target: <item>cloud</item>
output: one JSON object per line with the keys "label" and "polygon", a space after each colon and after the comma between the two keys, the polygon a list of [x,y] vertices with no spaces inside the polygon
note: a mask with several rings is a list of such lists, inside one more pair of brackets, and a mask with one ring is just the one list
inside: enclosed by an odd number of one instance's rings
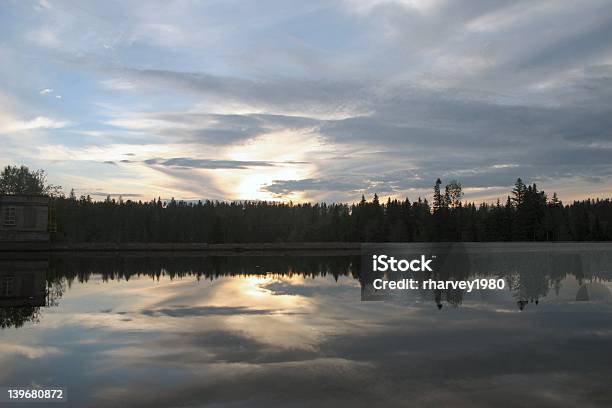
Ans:
{"label": "cloud", "polygon": [[41,129],[58,129],[66,127],[70,125],[69,121],[58,120],[43,116],[38,116],[30,120],[21,120],[10,118],[6,121],[0,121],[0,132],[4,132],[8,133],[13,132],[17,132]]}
{"label": "cloud", "polygon": [[[163,72],[145,72],[145,77],[189,83],[189,87],[220,95],[228,99],[248,99],[252,104],[280,113],[223,115],[191,114],[185,116],[178,113],[156,116],[160,120],[180,124],[213,122],[213,127],[190,130],[186,140],[195,140],[200,136],[230,143],[242,137],[252,139],[272,129],[286,128],[307,129],[322,136],[331,146],[352,146],[371,151],[388,164],[381,174],[410,170],[422,176],[407,178],[386,188],[382,183],[370,184],[371,177],[353,178],[349,189],[342,183],[336,183],[337,191],[358,192],[372,187],[399,194],[403,189],[424,188],[439,176],[463,178],[465,187],[496,187],[511,185],[518,176],[537,181],[565,174],[572,177],[603,171],[594,167],[604,165],[609,156],[607,152],[585,144],[599,141],[609,143],[612,112],[605,107],[610,98],[609,93],[592,91],[592,89],[609,89],[609,68],[602,67],[597,71],[576,77],[564,85],[566,89],[572,89],[579,106],[566,98],[563,105],[551,105],[548,99],[526,103],[508,96],[485,94],[474,90],[436,89],[416,85],[412,82],[400,81],[393,84],[378,81],[355,84],[339,79],[333,89],[359,89],[355,93],[361,95],[359,105],[365,114],[355,111],[348,117],[307,115],[294,117],[286,109],[295,97],[308,101],[307,93],[319,96],[314,105],[325,106],[326,83],[295,83],[292,88],[298,90],[284,100],[268,90],[286,87],[282,80],[257,83],[236,80],[236,86],[232,86],[233,79],[203,75]],[[315,182],[311,179],[301,180],[279,180],[260,189],[280,197],[292,191],[320,191],[324,185],[331,189],[335,183]],[[515,163],[514,170],[505,172],[507,179],[502,182],[499,171],[493,166],[509,161]],[[319,178],[337,179],[339,174],[333,175],[324,167],[329,161],[320,161]],[[576,172],[559,171],[562,166],[569,167],[573,162]],[[329,91],[338,95],[340,102],[347,93]],[[548,148],[550,144],[558,146],[556,153]],[[478,177],[470,177],[470,172],[478,173]],[[585,103],[594,108],[584,109]],[[250,87],[258,91],[244,91]],[[528,153],[523,150],[529,144]]]}
{"label": "cloud", "polygon": [[104,86],[112,90],[123,91],[132,90],[136,88],[133,83],[129,81],[125,80],[121,78],[112,78],[99,82]]}
{"label": "cloud", "polygon": [[80,195],[105,198],[107,197],[111,197],[134,198],[140,198],[144,196],[143,194],[135,193],[114,193],[99,191],[82,191],[78,190]]}
{"label": "cloud", "polygon": [[40,7],[48,10],[52,8],[50,3],[49,0],[39,0],[37,5]]}
{"label": "cloud", "polygon": [[143,161],[148,165],[154,165],[178,168],[189,169],[245,169],[253,167],[271,167],[276,165],[272,162],[260,161],[245,161],[223,160],[200,159],[186,158],[182,158],[160,159],[154,158]]}
{"label": "cloud", "polygon": [[334,180],[310,179],[302,179],[300,180],[274,180],[271,184],[262,186],[262,190],[273,194],[277,197],[284,197],[299,192],[322,191],[331,191],[350,192],[363,190],[366,185],[363,181],[356,180],[352,181]]}
{"label": "cloud", "polygon": [[217,103],[224,104],[230,103],[240,104],[253,113],[270,113],[283,116],[295,116],[316,119],[338,119],[351,117],[359,113],[366,113],[360,97],[369,83],[344,81],[288,79],[278,78],[267,80],[257,80],[215,75],[207,73],[144,69],[120,69],[119,73],[142,88],[171,88],[212,98],[213,105]]}
{"label": "cloud", "polygon": [[[7,133],[36,130],[37,144],[44,152],[61,151],[71,152],[106,151],[110,143],[119,154],[99,154],[93,160],[129,165],[106,166],[125,182],[142,176],[150,188],[168,189],[171,179],[190,197],[205,193],[230,198],[238,194],[231,186],[242,185],[240,195],[257,193],[257,198],[333,199],[354,200],[371,191],[393,195],[423,193],[437,177],[459,179],[467,189],[504,189],[517,178],[570,188],[580,196],[606,189],[606,178],[611,177],[612,107],[612,22],[606,1],[594,0],[578,4],[542,1],[365,1],[345,0],[331,5],[313,2],[283,7],[249,3],[238,8],[189,3],[161,5],[154,9],[136,2],[126,2],[119,11],[92,4],[77,10],[60,1],[49,7],[38,6],[31,28],[19,26],[0,16],[8,31],[0,50],[1,72],[6,81],[24,86],[0,85],[3,98],[16,107],[8,119],[0,118],[0,131]],[[25,155],[20,161],[39,160],[17,136],[7,148]],[[71,97],[51,106],[49,98],[31,98],[33,92],[57,96],[49,84]],[[138,151],[138,158],[120,156],[134,145],[146,145],[151,151]],[[190,169],[245,170],[240,172],[218,171],[208,178]],[[309,164],[280,174],[290,161]],[[26,17],[25,9],[14,5],[9,15]],[[30,55],[37,55],[44,64],[32,64]]]}

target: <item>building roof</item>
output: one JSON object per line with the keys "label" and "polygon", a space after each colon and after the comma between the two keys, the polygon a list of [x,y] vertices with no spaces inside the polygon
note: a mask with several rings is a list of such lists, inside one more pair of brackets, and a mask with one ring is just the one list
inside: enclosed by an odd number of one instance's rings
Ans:
{"label": "building roof", "polygon": [[7,195],[3,196],[0,196],[0,203],[10,203],[14,204],[25,203],[47,205],[49,201],[49,197],[40,195]]}

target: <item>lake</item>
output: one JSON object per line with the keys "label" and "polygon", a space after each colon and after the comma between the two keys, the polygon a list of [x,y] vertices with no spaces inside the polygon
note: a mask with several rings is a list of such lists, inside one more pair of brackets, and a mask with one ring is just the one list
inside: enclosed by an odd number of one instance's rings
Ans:
{"label": "lake", "polygon": [[[470,277],[493,276],[507,283],[505,290],[459,291],[409,291],[384,301],[361,301],[365,284],[359,273],[360,256],[293,255],[289,254],[213,256],[192,253],[147,255],[90,253],[0,255],[0,386],[65,387],[69,402],[52,406],[100,407],[111,406],[158,407],[181,406],[452,406],[457,407],[502,406],[579,407],[612,405],[612,267],[612,251],[600,245],[561,250],[533,244],[529,252],[504,254],[503,260],[494,264],[479,262],[489,253],[486,245],[477,251],[480,261],[470,258]],[[495,252],[490,259],[503,259]]]}

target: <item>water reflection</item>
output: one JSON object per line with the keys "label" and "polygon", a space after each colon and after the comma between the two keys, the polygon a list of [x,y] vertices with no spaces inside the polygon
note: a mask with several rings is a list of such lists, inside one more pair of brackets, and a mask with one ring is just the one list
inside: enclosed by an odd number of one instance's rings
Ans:
{"label": "water reflection", "polygon": [[[121,256],[101,253],[84,254],[65,254],[61,256],[39,256],[38,260],[13,259],[0,261],[0,328],[21,327],[26,322],[38,322],[42,307],[56,306],[64,291],[75,282],[86,283],[93,277],[105,281],[128,281],[135,278],[148,277],[158,280],[166,277],[172,280],[189,277],[211,280],[227,277],[245,277],[259,286],[278,277],[294,277],[311,278],[331,276],[336,281],[341,277],[350,277],[360,283],[362,297],[400,301],[431,301],[439,310],[446,304],[457,307],[466,299],[495,303],[514,301],[521,311],[529,304],[538,305],[541,299],[549,297],[556,300],[607,301],[612,297],[605,283],[612,280],[612,252],[600,250],[556,251],[547,247],[537,251],[500,251],[485,245],[475,252],[463,249],[445,253],[433,273],[419,272],[409,275],[421,282],[430,278],[436,280],[464,280],[476,278],[504,278],[508,291],[476,291],[472,293],[459,289],[403,291],[395,299],[372,288],[372,281],[383,274],[364,276],[360,266],[363,259],[358,256],[277,256],[199,256],[193,253],[175,254],[156,254],[128,253]],[[241,288],[236,295],[257,294],[258,290]]]}
{"label": "water reflection", "polygon": [[[556,245],[433,243],[419,244],[368,244],[362,253],[361,286],[362,300],[380,300],[397,301],[432,300],[439,310],[446,304],[457,307],[466,299],[477,299],[491,303],[502,301],[509,302],[513,299],[520,311],[530,304],[538,305],[543,298],[561,300],[604,301],[611,299],[609,288],[603,283],[612,280],[612,251],[605,245]],[[426,259],[432,259],[433,272],[414,271],[372,271],[373,255],[382,253],[400,259],[419,259],[422,253]],[[425,280],[443,281],[472,281],[485,278],[487,282],[500,282],[507,290],[503,291],[490,289],[471,291],[459,288],[431,289],[422,285]],[[419,284],[419,290],[390,291],[374,287],[374,280],[396,280],[415,279]]]}
{"label": "water reflection", "polygon": [[[52,256],[44,273],[46,305],[40,308],[37,323],[27,322],[0,330],[0,384],[52,384],[68,388],[69,406],[296,406],[489,406],[495,404],[521,406],[610,406],[612,394],[609,388],[612,335],[610,302],[591,299],[601,287],[610,288],[609,264],[605,257],[569,254],[559,262],[535,255],[519,260],[510,256],[496,266],[480,256],[471,259],[469,275],[501,276],[512,283],[512,288],[501,292],[456,293],[416,293],[397,302],[361,302],[359,296],[365,284],[359,272],[359,257],[274,257],[122,256]],[[523,299],[528,302],[520,313],[516,301]],[[2,272],[13,274],[16,269],[3,267]],[[438,312],[436,301],[445,306]]]}
{"label": "water reflection", "polygon": [[0,328],[15,327],[21,327],[25,322],[37,321],[40,313],[40,307],[47,306],[46,275],[48,267],[48,261],[15,260],[13,261],[5,260],[0,262]]}

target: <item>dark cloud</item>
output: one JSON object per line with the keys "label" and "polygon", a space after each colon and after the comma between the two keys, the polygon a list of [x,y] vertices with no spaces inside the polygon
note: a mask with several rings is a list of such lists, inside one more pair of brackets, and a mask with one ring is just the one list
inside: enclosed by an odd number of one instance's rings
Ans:
{"label": "dark cloud", "polygon": [[182,158],[160,159],[155,158],[143,161],[148,165],[153,165],[187,169],[191,168],[206,169],[246,169],[252,167],[272,167],[276,165],[276,163],[264,161],[244,161],[222,160],[199,159],[187,158]]}
{"label": "dark cloud", "polygon": [[518,60],[514,63],[520,68],[544,67],[556,70],[569,67],[583,66],[585,62],[591,61],[593,58],[609,51],[609,42],[612,41],[612,19],[608,19],[602,22],[595,20],[590,28],[580,33],[563,38],[560,38],[548,46],[536,51],[525,60]]}
{"label": "dark cloud", "polygon": [[330,180],[314,179],[302,179],[300,180],[274,180],[271,184],[262,186],[262,191],[266,191],[280,197],[296,192],[313,191],[354,191],[364,188],[363,182],[355,181]]}
{"label": "dark cloud", "polygon": [[279,106],[287,110],[293,110],[308,113],[329,113],[332,107],[336,110],[346,108],[350,109],[363,105],[359,102],[367,95],[365,91],[372,84],[368,82],[340,80],[312,80],[292,78],[278,78],[267,80],[257,80],[213,75],[205,73],[142,69],[125,69],[121,71],[123,75],[128,75],[145,86],[166,86],[209,96],[214,95],[222,98],[226,101],[260,105],[264,104],[271,109],[270,112],[278,111]]}
{"label": "dark cloud", "polygon": [[143,197],[143,195],[142,194],[134,193],[111,193],[99,191],[94,191],[90,192],[83,192],[82,195],[88,195],[94,197],[113,197],[132,198],[136,198]]}
{"label": "dark cloud", "polygon": [[[181,112],[139,112],[135,117],[148,122],[146,129],[149,134],[155,134],[161,143],[171,138],[175,143],[194,143],[212,145],[229,145],[239,143],[275,131],[299,130],[313,128],[321,122],[307,117],[271,114],[224,114]],[[127,123],[123,122],[115,124],[119,126],[130,126],[128,119]]]}

